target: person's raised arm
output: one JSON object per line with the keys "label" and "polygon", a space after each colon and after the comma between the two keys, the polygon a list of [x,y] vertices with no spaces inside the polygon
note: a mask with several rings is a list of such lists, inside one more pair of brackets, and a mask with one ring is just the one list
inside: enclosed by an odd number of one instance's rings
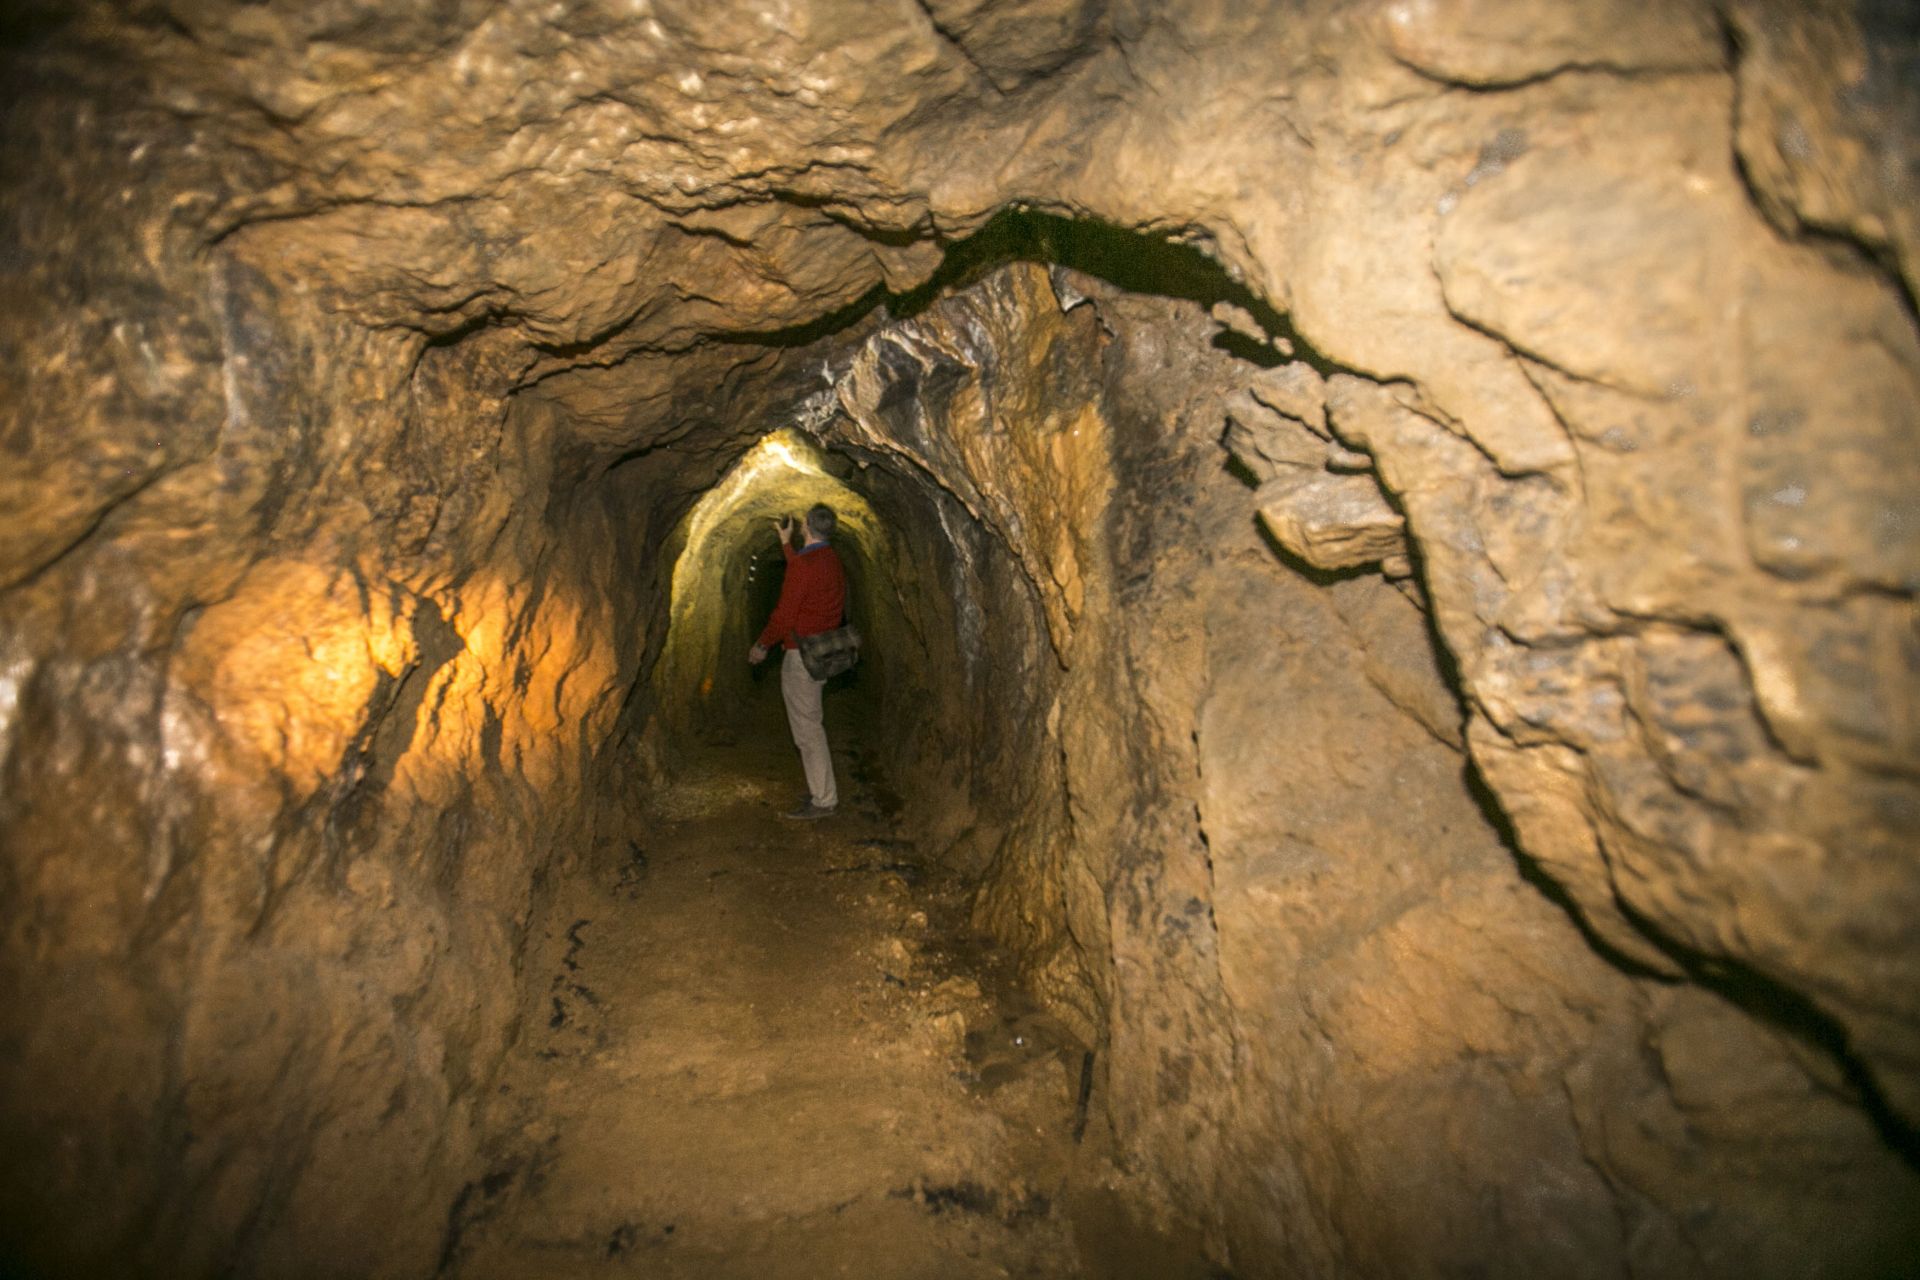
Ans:
{"label": "person's raised arm", "polygon": [[772,647],[794,627],[798,592],[792,567],[797,555],[791,544],[793,525],[791,516],[781,516],[777,523],[783,554],[788,567],[782,583],[779,599],[760,636],[748,653],[749,663],[757,663],[764,660]]}

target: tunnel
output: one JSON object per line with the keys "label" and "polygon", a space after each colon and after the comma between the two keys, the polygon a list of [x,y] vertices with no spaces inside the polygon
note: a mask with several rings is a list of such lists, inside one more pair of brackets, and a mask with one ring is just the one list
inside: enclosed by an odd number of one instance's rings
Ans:
{"label": "tunnel", "polygon": [[[17,0],[0,11],[0,979],[0,1276],[49,1277],[1172,1277],[1896,1277],[1920,1274],[1920,274],[1920,21],[1887,0],[1273,0],[1237,5],[1086,0]],[[780,649],[751,661],[791,573],[778,526],[824,503],[860,659],[819,685],[838,803],[810,815]]]}

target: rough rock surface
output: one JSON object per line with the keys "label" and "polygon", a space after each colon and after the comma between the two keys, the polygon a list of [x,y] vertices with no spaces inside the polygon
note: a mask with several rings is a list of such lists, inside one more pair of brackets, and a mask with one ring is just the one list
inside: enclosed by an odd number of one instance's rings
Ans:
{"label": "rough rock surface", "polygon": [[[1223,1257],[1260,1275],[1286,1264],[1330,1274],[1450,1273],[1485,1266],[1512,1275],[1796,1271],[1865,1275],[1912,1246],[1902,1207],[1920,1185],[1870,1121],[1830,1098],[1843,1073],[1783,1026],[1756,1026],[1724,997],[1676,984],[1577,929],[1466,784],[1464,710],[1445,682],[1419,607],[1376,575],[1316,584],[1274,558],[1253,527],[1271,481],[1251,490],[1224,469],[1209,430],[1260,375],[1228,356],[1163,336],[1200,324],[1194,307],[1130,297],[1081,279],[1102,320],[1054,365],[1105,364],[1104,389],[1089,416],[1061,389],[1039,398],[1100,437],[1109,542],[1090,558],[1066,546],[1096,607],[1061,649],[1067,669],[1047,723],[1059,726],[1066,811],[1016,823],[982,890],[982,923],[1041,963],[1035,985],[1067,1010],[1088,1004],[1071,983],[1082,974],[1107,1017],[1109,1103],[1120,1154],[1148,1203],[1188,1205]],[[934,439],[960,442],[946,459],[917,461],[954,490],[996,487],[1004,464],[968,454],[984,389],[1020,403],[998,327],[1006,293],[1037,287],[1042,275],[1016,270],[899,327],[922,361],[905,378],[962,364],[980,387],[898,397],[896,403],[963,407]],[[1039,308],[1026,349],[1059,351],[1061,321]],[[1344,374],[1331,383],[1334,423],[1363,388],[1386,390]],[[887,423],[850,398],[853,437],[868,440]],[[1029,541],[1046,547],[1047,511],[1022,504]],[[1326,448],[1302,426],[1291,446],[1268,439],[1268,454]],[[1812,1151],[1827,1173],[1804,1176]]]}
{"label": "rough rock surface", "polygon": [[[1,1102],[0,1248],[59,1274],[429,1274],[457,1191],[477,1172],[474,1115],[518,1033],[516,984],[533,914],[701,718],[692,653],[730,644],[730,619],[674,623],[674,572],[704,494],[776,426],[816,436],[873,511],[864,599],[889,653],[872,674],[910,827],[979,885],[975,914],[1099,1058],[1116,1175],[1239,1274],[1879,1274],[1913,1255],[1920,1092],[1920,686],[1914,32],[1900,5],[1446,0],[1279,4],[421,2],[18,4],[0,23],[0,455],[0,862]],[[752,560],[752,506],[713,545],[725,602]]]}

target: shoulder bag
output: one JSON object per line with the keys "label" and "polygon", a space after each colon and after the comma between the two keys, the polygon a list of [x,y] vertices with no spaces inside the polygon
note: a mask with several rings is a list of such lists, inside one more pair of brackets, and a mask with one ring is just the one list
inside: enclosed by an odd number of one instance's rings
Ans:
{"label": "shoulder bag", "polygon": [[794,637],[803,663],[811,678],[823,681],[852,668],[858,660],[861,640],[858,630],[849,622],[835,629],[811,635]]}

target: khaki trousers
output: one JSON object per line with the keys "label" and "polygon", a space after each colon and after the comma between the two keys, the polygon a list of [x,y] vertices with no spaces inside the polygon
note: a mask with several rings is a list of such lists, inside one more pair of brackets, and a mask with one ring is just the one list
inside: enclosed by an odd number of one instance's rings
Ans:
{"label": "khaki trousers", "polygon": [[836,808],[837,790],[828,742],[823,723],[822,693],[824,682],[813,679],[807,671],[798,650],[788,650],[784,653],[781,683],[792,738],[800,753],[812,803],[821,808]]}

